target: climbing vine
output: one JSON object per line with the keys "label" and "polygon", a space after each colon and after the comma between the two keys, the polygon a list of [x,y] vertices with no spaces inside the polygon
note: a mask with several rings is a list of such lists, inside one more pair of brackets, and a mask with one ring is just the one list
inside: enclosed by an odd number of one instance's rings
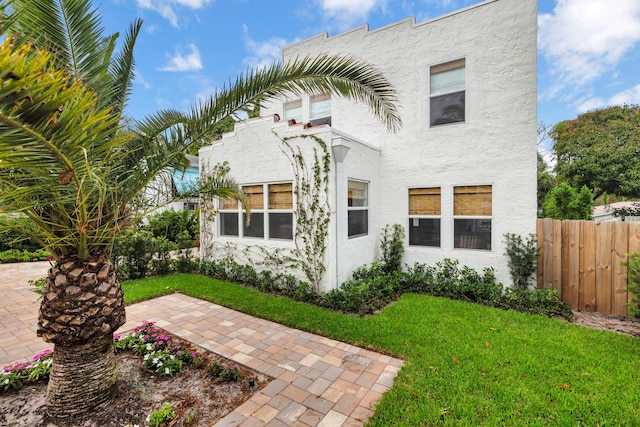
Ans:
{"label": "climbing vine", "polygon": [[[203,209],[203,223],[209,225],[201,227],[201,235],[207,233],[202,240],[207,242],[206,247],[200,247],[204,259],[233,257],[237,262],[249,264],[254,267],[262,266],[278,271],[290,271],[292,267],[299,269],[313,286],[316,292],[320,293],[320,284],[326,269],[326,252],[331,212],[328,195],[329,190],[330,154],[326,144],[323,140],[313,135],[305,135],[283,138],[277,135],[281,142],[281,149],[290,162],[293,170],[293,190],[295,197],[294,212],[295,230],[294,239],[295,249],[268,248],[258,245],[233,244],[216,242],[212,237],[217,210],[212,200],[201,197],[201,205]],[[317,143],[306,157],[300,145],[292,142],[299,138],[309,139]],[[213,167],[212,176],[228,175],[229,167],[226,162]]]}
{"label": "climbing vine", "polygon": [[[321,280],[326,268],[326,254],[330,217],[331,213],[328,195],[329,187],[330,156],[326,143],[318,137],[313,135],[300,135],[281,139],[283,151],[290,161],[294,174],[293,190],[296,200],[294,211],[296,226],[294,238],[297,256],[298,265],[318,293]],[[313,163],[308,165],[299,145],[293,146],[290,141],[299,138],[312,139],[317,144],[310,159]]]}

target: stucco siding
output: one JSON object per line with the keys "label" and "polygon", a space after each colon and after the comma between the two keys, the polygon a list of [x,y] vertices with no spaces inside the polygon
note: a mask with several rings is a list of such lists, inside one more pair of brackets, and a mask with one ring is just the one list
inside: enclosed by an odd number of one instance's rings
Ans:
{"label": "stucco siding", "polygon": [[[527,235],[536,231],[536,114],[537,92],[536,72],[537,2],[533,0],[487,0],[462,10],[418,24],[411,18],[371,31],[365,26],[331,37],[323,34],[283,48],[283,60],[326,53],[347,55],[364,60],[379,69],[396,88],[403,125],[397,133],[389,133],[364,106],[342,99],[331,99],[331,132],[325,135],[328,141],[342,133],[356,141],[343,162],[345,177],[369,181],[369,231],[366,236],[348,239],[336,235],[339,224],[332,224],[325,287],[334,288],[356,267],[373,261],[378,255],[381,229],[388,223],[409,226],[408,189],[419,187],[439,187],[441,191],[441,247],[412,246],[405,240],[405,263],[422,262],[432,264],[444,258],[452,258],[477,269],[493,266],[501,283],[510,284],[503,242],[505,232]],[[291,179],[291,169],[271,134],[272,122],[266,119],[237,126],[235,135],[223,137],[222,143],[201,151],[202,163],[207,157],[228,160],[234,177],[241,183],[266,182]],[[454,249],[454,186],[491,185],[492,199],[491,226],[491,249]],[[461,122],[430,127],[430,67],[464,58],[465,120]],[[275,101],[263,106],[262,115],[283,114],[283,102]],[[308,119],[309,97],[303,98],[303,122]],[[333,203],[339,213],[346,209],[344,200]],[[334,198],[338,192],[333,171],[331,189]]]}

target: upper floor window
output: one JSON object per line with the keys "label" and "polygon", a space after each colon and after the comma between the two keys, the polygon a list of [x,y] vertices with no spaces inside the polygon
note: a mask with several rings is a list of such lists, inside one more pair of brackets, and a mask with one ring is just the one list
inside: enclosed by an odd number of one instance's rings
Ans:
{"label": "upper floor window", "polygon": [[441,190],[439,187],[431,188],[415,188],[409,189],[409,245],[441,247]]}
{"label": "upper floor window", "polygon": [[491,250],[492,212],[492,185],[481,185],[479,186],[460,186],[454,187],[454,248],[480,249]]}
{"label": "upper floor window", "polygon": [[302,113],[302,102],[301,98],[296,100],[290,101],[284,103],[284,119],[287,120],[293,119],[297,122],[302,122],[303,118]]}
{"label": "upper floor window", "polygon": [[465,121],[465,97],[466,77],[465,58],[430,67],[430,125],[434,126]]}
{"label": "upper floor window", "polygon": [[368,182],[348,180],[348,236],[353,237],[367,235],[368,233]]}
{"label": "upper floor window", "polygon": [[331,98],[330,94],[327,93],[323,94],[315,95],[310,98],[310,119],[322,118],[331,116]]}

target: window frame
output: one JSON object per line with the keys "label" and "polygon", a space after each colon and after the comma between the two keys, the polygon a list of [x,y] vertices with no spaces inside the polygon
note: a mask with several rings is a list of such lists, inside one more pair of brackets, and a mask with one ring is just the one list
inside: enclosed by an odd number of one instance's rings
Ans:
{"label": "window frame", "polygon": [[[347,236],[349,239],[367,236],[369,235],[369,225],[370,221],[369,214],[369,186],[370,182],[368,181],[357,179],[353,179],[349,178],[347,184]],[[349,188],[351,183],[365,184],[365,189],[364,206],[350,206]],[[366,224],[365,225],[366,229],[364,233],[350,234],[350,225],[349,218],[351,212],[361,212],[364,211],[365,213]]]}
{"label": "window frame", "polygon": [[[493,227],[494,205],[494,185],[490,184],[481,184],[477,185],[454,185],[453,190],[453,249],[472,250],[479,250],[492,252],[494,248]],[[473,207],[468,214],[462,212],[462,207],[457,205],[457,194],[474,194],[474,193],[456,193],[456,189],[461,188],[469,188],[474,187],[480,189],[488,187],[491,192],[477,193],[476,194],[489,194],[490,200],[487,213],[487,206],[483,206],[478,209],[484,210],[481,213],[473,212]],[[482,233],[475,230],[471,233],[463,236],[456,232],[457,225],[459,225],[461,221],[474,221],[473,228],[479,228],[483,227],[482,222],[488,222],[490,231]],[[483,244],[481,233],[488,237],[488,242],[489,248],[483,247],[472,247]],[[466,241],[468,246],[461,246],[460,241]]]}
{"label": "window frame", "polygon": [[[442,248],[442,186],[434,186],[432,187],[414,187],[408,188],[407,194],[408,198],[408,245],[413,247]],[[416,227],[421,227],[414,225],[415,220],[418,220],[418,224],[422,220],[438,220],[438,228],[437,245],[412,243],[412,230]],[[418,207],[416,206],[412,207],[412,190],[415,190],[413,196],[419,196],[422,194],[417,194],[417,191],[429,191],[438,190],[437,194],[438,199],[434,213],[418,213]],[[428,193],[423,195],[429,195]]]}
{"label": "window frame", "polygon": [[[309,116],[310,120],[326,118],[331,118],[332,99],[330,93],[321,93],[319,94],[311,95],[309,98]],[[329,108],[328,109],[328,113],[324,114],[314,114],[314,105],[324,101],[328,101]]]}
{"label": "window frame", "polygon": [[[266,199],[266,208],[267,216],[265,230],[267,235],[266,239],[270,240],[287,241],[293,241],[295,234],[294,209],[294,191],[293,182],[287,181],[289,182],[274,182],[265,184],[267,190]],[[273,237],[271,231],[271,214],[289,214],[291,219],[291,238],[279,237]],[[272,202],[271,195],[273,194],[270,187],[281,186],[284,185],[290,185],[290,207],[284,208],[272,208]]]}
{"label": "window frame", "polygon": [[[240,203],[236,200],[230,199],[220,199],[218,209],[218,235],[221,237],[240,237],[240,231],[242,228],[240,225],[240,217],[241,219],[240,211],[241,207]],[[222,215],[235,215],[236,219],[236,234],[223,234],[223,222]],[[225,207],[226,202],[231,203],[235,202],[236,208]]]}
{"label": "window frame", "polygon": [[[225,208],[225,199],[219,201],[218,218],[219,223],[218,230],[218,236],[223,237],[258,240],[294,241],[295,235],[295,231],[294,210],[295,204],[292,180],[283,182],[276,182],[249,184],[242,185],[243,190],[250,187],[256,187],[260,186],[262,190],[261,196],[262,204],[257,208],[251,206],[251,215],[253,220],[258,213],[262,219],[262,236],[247,236],[246,218],[246,214],[240,202],[237,202],[237,209]],[[291,222],[291,238],[276,237],[272,237],[270,231],[270,214],[290,214]],[[290,184],[291,188],[291,192],[290,207],[285,209],[277,208],[271,208],[270,190],[273,186]],[[238,234],[222,234],[222,214],[236,214],[238,223]]]}
{"label": "window frame", "polygon": [[[295,120],[296,123],[302,123],[304,119],[303,110],[303,101],[302,98],[288,100],[283,103],[283,120]],[[288,112],[292,110],[299,110],[298,114],[294,116],[289,115]],[[289,107],[293,105],[293,108]]]}
{"label": "window frame", "polygon": [[[447,125],[453,125],[467,122],[467,102],[466,98],[467,84],[467,60],[465,56],[457,59],[433,65],[429,67],[429,84],[428,88],[429,96],[429,127],[437,127]],[[461,95],[461,100],[463,104],[462,115],[462,120],[454,120],[438,123],[433,117],[436,100],[454,96]],[[449,90],[434,92],[433,83],[433,76],[450,71],[454,71],[459,69],[463,69],[464,80],[461,88],[454,87],[453,89]],[[455,66],[458,64],[463,64],[460,66]],[[440,117],[444,117],[442,114]]]}

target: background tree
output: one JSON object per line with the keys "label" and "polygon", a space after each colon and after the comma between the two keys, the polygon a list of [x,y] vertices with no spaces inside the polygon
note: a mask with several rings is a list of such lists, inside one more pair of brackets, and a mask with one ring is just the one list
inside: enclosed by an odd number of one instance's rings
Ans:
{"label": "background tree", "polygon": [[556,184],[556,179],[554,175],[549,172],[548,167],[543,157],[540,152],[538,152],[537,163],[537,204],[539,217],[543,212],[543,205],[549,194]]}
{"label": "background tree", "polygon": [[556,125],[551,133],[554,143],[553,147],[557,155],[556,171],[558,178],[567,182],[576,189],[584,185],[594,189],[595,198],[607,194],[636,198],[640,198],[640,105],[624,105],[611,107],[582,114],[574,120],[564,121]]}
{"label": "background tree", "polygon": [[585,185],[578,191],[566,183],[562,183],[551,190],[543,206],[543,217],[564,220],[590,220],[594,204],[593,199],[593,193]]}
{"label": "background tree", "polygon": [[[113,332],[125,322],[124,298],[112,265],[108,262],[115,238],[145,205],[141,192],[158,173],[169,167],[183,171],[188,165],[184,153],[189,147],[210,139],[218,122],[285,92],[327,92],[367,104],[374,116],[392,130],[400,126],[394,90],[383,76],[370,66],[348,58],[321,56],[247,72],[186,113],[165,109],[138,122],[123,117],[133,78],[133,48],[142,23],[134,20],[120,45],[117,34],[104,35],[99,14],[91,6],[90,0],[13,0],[0,8],[2,28],[0,58],[0,189],[8,213],[25,215],[35,224],[29,235],[55,256],[55,266],[49,270],[39,314],[38,335],[55,346],[46,402],[50,416],[65,423],[107,404],[117,389],[117,373],[113,351]],[[236,183],[226,177],[205,187],[211,196],[243,198]],[[0,228],[12,225],[0,222]]]}

